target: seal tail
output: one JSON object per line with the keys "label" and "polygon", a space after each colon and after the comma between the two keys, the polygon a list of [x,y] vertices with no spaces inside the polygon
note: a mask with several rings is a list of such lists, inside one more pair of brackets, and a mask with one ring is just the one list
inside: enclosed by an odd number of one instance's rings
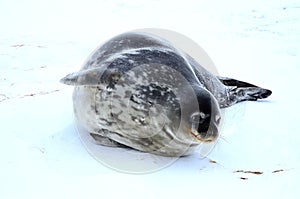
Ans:
{"label": "seal tail", "polygon": [[272,93],[272,91],[267,89],[262,88],[252,84],[234,79],[225,77],[218,77],[218,78],[228,89],[230,100],[234,104],[243,101],[255,101],[259,99],[263,99],[269,97]]}

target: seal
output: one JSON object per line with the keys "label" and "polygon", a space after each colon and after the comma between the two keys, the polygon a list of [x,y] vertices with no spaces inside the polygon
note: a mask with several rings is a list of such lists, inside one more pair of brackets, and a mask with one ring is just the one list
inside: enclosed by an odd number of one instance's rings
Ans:
{"label": "seal", "polygon": [[127,32],[113,38],[94,51],[79,72],[72,73],[61,79],[62,83],[75,86],[73,94],[73,103],[76,120],[94,139],[99,144],[114,147],[129,147],[141,151],[166,156],[182,156],[192,154],[201,143],[211,143],[217,140],[222,117],[220,112],[220,108],[225,108],[237,103],[248,100],[253,101],[270,96],[272,92],[249,83],[229,78],[215,76],[195,61],[191,56],[172,46],[170,42],[152,34],[139,32]]}

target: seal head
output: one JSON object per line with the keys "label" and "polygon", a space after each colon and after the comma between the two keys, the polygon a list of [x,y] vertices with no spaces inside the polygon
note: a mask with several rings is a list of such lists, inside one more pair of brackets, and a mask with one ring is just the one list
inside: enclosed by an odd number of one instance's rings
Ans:
{"label": "seal head", "polygon": [[191,122],[192,126],[191,132],[194,137],[201,142],[207,143],[216,141],[219,136],[219,129],[221,121],[221,114],[216,99],[208,92],[203,91],[199,90],[197,93],[197,98],[199,106],[199,111],[197,111],[191,114],[190,117]]}

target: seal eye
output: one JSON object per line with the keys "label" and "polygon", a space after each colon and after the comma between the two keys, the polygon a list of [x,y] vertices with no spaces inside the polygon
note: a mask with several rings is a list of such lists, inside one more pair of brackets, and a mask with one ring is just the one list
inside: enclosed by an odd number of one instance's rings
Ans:
{"label": "seal eye", "polygon": [[206,118],[210,116],[205,114],[206,113],[200,112],[195,112],[197,113],[193,113],[191,116],[191,120],[192,124],[196,124],[200,125],[198,124],[203,124]]}
{"label": "seal eye", "polygon": [[192,130],[195,132],[199,132],[197,133],[201,135],[201,137],[205,137],[207,132],[209,128],[210,122],[210,114],[206,114],[203,112],[197,112],[192,114],[190,120],[191,118]]}

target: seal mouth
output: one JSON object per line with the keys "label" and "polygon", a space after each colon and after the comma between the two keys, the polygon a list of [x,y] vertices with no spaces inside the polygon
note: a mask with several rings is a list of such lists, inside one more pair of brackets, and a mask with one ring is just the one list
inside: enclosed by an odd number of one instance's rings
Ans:
{"label": "seal mouth", "polygon": [[198,141],[205,143],[211,143],[215,141],[216,141],[217,137],[212,137],[204,136],[206,137],[201,136],[201,134],[196,131],[197,130],[190,129],[190,131],[189,131],[192,136]]}

